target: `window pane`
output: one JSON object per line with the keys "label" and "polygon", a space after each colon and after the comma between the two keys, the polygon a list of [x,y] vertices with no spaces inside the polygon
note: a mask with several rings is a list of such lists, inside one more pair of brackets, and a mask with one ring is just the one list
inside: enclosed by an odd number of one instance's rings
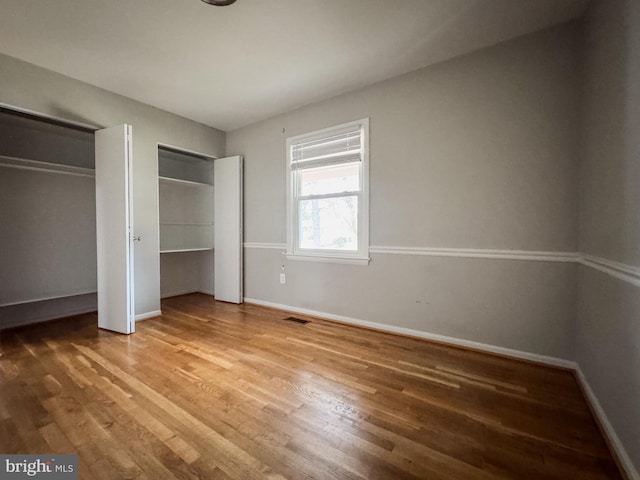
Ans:
{"label": "window pane", "polygon": [[298,218],[299,234],[298,247],[304,249],[317,249],[334,250],[357,251],[358,247],[357,231],[358,219],[358,196],[350,196],[333,198],[302,200],[298,201]]}
{"label": "window pane", "polygon": [[360,189],[360,162],[353,163],[298,170],[298,174],[299,196],[359,191]]}

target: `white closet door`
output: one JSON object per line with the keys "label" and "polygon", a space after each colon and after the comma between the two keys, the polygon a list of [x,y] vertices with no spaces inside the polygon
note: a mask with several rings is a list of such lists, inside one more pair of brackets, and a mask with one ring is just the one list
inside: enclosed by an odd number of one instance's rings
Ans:
{"label": "white closet door", "polygon": [[126,334],[135,332],[134,311],[133,270],[132,190],[131,186],[132,170],[131,125],[120,125],[95,132],[96,222],[97,242],[98,326],[102,328]]}
{"label": "white closet door", "polygon": [[243,303],[243,253],[242,249],[243,233],[243,220],[242,211],[243,189],[242,156],[214,159],[214,235],[215,239],[214,262],[214,287],[216,300],[237,303]]}

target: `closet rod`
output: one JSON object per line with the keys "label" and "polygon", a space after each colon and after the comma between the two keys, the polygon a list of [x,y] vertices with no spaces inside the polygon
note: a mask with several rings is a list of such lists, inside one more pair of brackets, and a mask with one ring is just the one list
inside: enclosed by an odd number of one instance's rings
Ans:
{"label": "closet rod", "polygon": [[91,178],[95,178],[95,174],[91,173],[76,172],[72,171],[58,170],[51,168],[47,168],[32,166],[21,165],[11,164],[6,164],[0,163],[0,168],[10,168],[18,170],[36,171],[40,172],[58,174],[74,176]]}
{"label": "closet rod", "polygon": [[68,128],[72,128],[83,132],[92,133],[103,128],[99,126],[70,120],[57,117],[12,105],[0,102],[0,112],[15,115],[34,120],[45,122],[54,125]]}
{"label": "closet rod", "polygon": [[22,170],[38,171],[42,172],[77,176],[94,178],[96,174],[94,170],[83,167],[45,162],[1,155],[0,156],[0,168],[10,168]]}

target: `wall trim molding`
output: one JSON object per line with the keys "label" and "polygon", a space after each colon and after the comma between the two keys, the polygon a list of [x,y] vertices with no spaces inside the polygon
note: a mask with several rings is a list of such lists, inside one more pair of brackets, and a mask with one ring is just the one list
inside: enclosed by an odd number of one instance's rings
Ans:
{"label": "wall trim molding", "polygon": [[135,320],[136,322],[153,318],[157,317],[162,315],[162,314],[161,310],[155,310],[157,311],[152,311],[140,314],[135,315]]}
{"label": "wall trim molding", "polygon": [[433,333],[358,319],[346,316],[297,307],[245,297],[244,301],[248,303],[317,317],[385,332],[410,336],[468,348],[544,364],[574,370],[576,366],[574,361],[548,356],[472,341],[457,338]]}
{"label": "wall trim molding", "polygon": [[[528,250],[486,249],[415,247],[370,246],[369,254],[430,256],[439,257],[470,258],[493,259],[571,263],[577,263],[595,269],[636,286],[640,287],[640,267],[634,266],[579,252],[540,251]],[[244,242],[243,247],[250,249],[269,249],[286,251],[286,244],[279,243]]]}
{"label": "wall trim molding", "polygon": [[286,250],[287,248],[286,243],[277,243],[255,242],[244,242],[243,244],[244,248],[261,249],[269,249]]}
{"label": "wall trim molding", "polygon": [[408,255],[469,258],[503,259],[514,260],[545,261],[570,263],[578,260],[580,254],[573,252],[541,251],[525,250],[491,249],[446,248],[421,247],[370,246],[370,253],[383,254]]}
{"label": "wall trim molding", "polygon": [[589,267],[629,283],[640,288],[640,268],[626,264],[587,254],[581,254],[578,263],[585,266]]}
{"label": "wall trim molding", "polygon": [[[368,253],[379,254],[412,255],[447,257],[502,259],[567,262],[575,262],[579,259],[579,254],[575,252],[541,251],[498,249],[479,249],[455,248],[412,247],[380,246],[371,246]],[[286,243],[276,243],[244,242],[244,248],[261,249],[268,249],[287,250]]]}
{"label": "wall trim molding", "polygon": [[592,410],[598,421],[605,437],[609,440],[610,446],[613,449],[619,463],[619,467],[622,468],[629,478],[629,480],[640,480],[640,475],[633,464],[628,454],[595,394],[588,382],[579,364],[576,364],[575,372],[576,378],[592,408]]}

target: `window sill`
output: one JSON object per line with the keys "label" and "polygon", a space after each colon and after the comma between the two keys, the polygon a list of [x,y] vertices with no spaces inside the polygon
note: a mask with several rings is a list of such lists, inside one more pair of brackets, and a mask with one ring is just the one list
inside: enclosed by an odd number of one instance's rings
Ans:
{"label": "window sill", "polygon": [[349,257],[325,255],[310,255],[286,253],[285,255],[288,260],[299,261],[304,261],[326,263],[332,263],[354,265],[367,266],[371,259],[367,257]]}

